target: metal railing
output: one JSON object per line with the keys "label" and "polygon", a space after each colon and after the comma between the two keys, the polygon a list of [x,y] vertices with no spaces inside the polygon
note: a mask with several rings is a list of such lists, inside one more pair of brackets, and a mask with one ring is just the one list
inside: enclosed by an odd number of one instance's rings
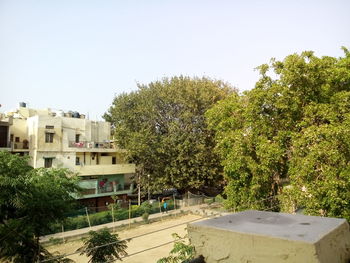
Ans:
{"label": "metal railing", "polygon": [[4,142],[0,144],[0,148],[12,148],[11,143],[12,142],[7,141],[9,142]]}
{"label": "metal railing", "polygon": [[69,147],[74,148],[93,148],[108,149],[112,149],[113,147],[110,142],[100,142],[82,141],[77,142],[73,141],[69,141]]}
{"label": "metal railing", "polygon": [[12,143],[12,147],[10,147],[14,150],[18,150],[19,149],[24,150],[22,149],[29,150],[29,143],[27,142],[12,142],[11,145]]}
{"label": "metal railing", "polygon": [[133,185],[131,184],[107,184],[99,185],[99,181],[97,180],[83,180],[85,181],[81,181],[78,183],[82,190],[81,194],[84,196],[87,195],[95,195],[107,193],[118,194],[119,192],[128,191],[132,191],[133,189]]}
{"label": "metal railing", "polygon": [[27,142],[12,142],[8,141],[10,142],[5,142],[1,144],[0,143],[0,148],[10,148],[12,150],[29,150],[29,143]]}

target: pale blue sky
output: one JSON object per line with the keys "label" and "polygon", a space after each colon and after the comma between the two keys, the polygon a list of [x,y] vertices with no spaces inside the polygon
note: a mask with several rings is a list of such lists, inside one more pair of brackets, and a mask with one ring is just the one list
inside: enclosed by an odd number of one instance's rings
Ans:
{"label": "pale blue sky", "polygon": [[269,61],[271,57],[282,59],[289,54],[306,50],[314,50],[317,55],[342,56],[341,45],[350,47],[350,0],[310,1],[268,1],[180,0],[176,1],[158,0],[129,1],[105,0],[0,0],[0,102],[3,106],[0,111],[8,110],[17,106],[18,102],[23,101],[33,108],[51,108],[78,111],[89,115],[91,119],[100,118],[110,105],[115,94],[136,90],[136,82],[145,83],[176,75],[205,76],[226,81],[237,87],[241,91],[253,88],[258,76],[255,67]]}

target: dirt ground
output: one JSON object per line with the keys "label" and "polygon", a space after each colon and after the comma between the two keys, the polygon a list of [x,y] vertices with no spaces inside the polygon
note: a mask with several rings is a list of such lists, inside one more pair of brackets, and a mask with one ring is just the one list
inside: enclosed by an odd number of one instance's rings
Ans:
{"label": "dirt ground", "polygon": [[[183,224],[193,220],[200,220],[201,217],[197,215],[183,215],[185,216],[165,220],[145,225],[141,225],[131,229],[118,232],[120,239],[133,238],[128,244],[127,252],[130,256],[123,258],[122,262],[129,263],[154,263],[159,259],[168,255],[173,246],[173,243],[154,248],[138,254],[132,255],[137,252],[161,245],[167,242],[173,241],[172,233],[176,233],[183,237],[187,232],[186,230],[187,224]],[[79,240],[63,244],[47,247],[50,252],[58,251],[62,254],[67,254],[74,253],[78,248],[82,246],[82,242]],[[68,257],[79,263],[85,263],[88,261],[87,257],[75,254]],[[148,233],[159,230],[164,228],[170,228],[154,233],[149,234]],[[135,237],[143,234],[144,234],[148,234],[141,237]]]}

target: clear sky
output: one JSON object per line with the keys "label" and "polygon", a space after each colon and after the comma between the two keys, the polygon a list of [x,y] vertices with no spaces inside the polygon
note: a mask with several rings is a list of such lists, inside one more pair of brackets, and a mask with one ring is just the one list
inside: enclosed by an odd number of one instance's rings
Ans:
{"label": "clear sky", "polygon": [[350,0],[281,1],[261,0],[257,1],[221,0],[145,0],[139,1],[102,0],[0,0],[0,96],[1,112],[17,107],[18,102],[27,102],[30,108],[49,108],[78,111],[89,115],[91,119],[101,119],[101,115],[109,108],[115,95],[136,90],[136,83],[145,83],[176,75],[205,76],[226,81],[230,83],[241,91],[253,88],[258,76],[254,68],[260,64],[269,62],[271,57],[282,59],[289,54],[306,50],[313,50],[317,55],[342,56],[341,45],[350,48]]}

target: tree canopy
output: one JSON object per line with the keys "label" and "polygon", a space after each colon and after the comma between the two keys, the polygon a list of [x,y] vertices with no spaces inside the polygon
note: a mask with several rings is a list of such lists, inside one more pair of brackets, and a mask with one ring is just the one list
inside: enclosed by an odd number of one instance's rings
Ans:
{"label": "tree canopy", "polygon": [[[160,81],[152,82],[147,85],[138,84],[138,90],[127,94],[122,94],[115,97],[112,106],[104,116],[105,120],[112,123],[114,130],[114,135],[119,145],[128,151],[129,159],[137,164],[143,175],[150,175],[151,188],[156,189],[163,189],[167,187],[174,187],[180,189],[198,189],[204,186],[216,185],[222,181],[222,168],[217,154],[213,152],[214,145],[213,132],[207,129],[204,113],[218,101],[234,91],[230,86],[220,81],[216,81],[206,78],[192,78],[180,76],[180,77],[165,78]],[[147,180],[147,176],[142,176],[143,180]]]}
{"label": "tree canopy", "polygon": [[345,56],[340,58],[328,57],[316,57],[312,51],[287,56],[283,61],[272,59],[270,63],[258,67],[261,76],[254,89],[241,95],[234,94],[219,103],[207,113],[209,126],[216,132],[217,151],[221,156],[228,184],[225,191],[228,196],[226,206],[240,209],[249,208],[266,208],[270,202],[254,202],[258,200],[278,196],[281,208],[287,210],[303,206],[309,214],[344,217],[350,219],[350,151],[350,53],[344,48]]}
{"label": "tree canopy", "polygon": [[[69,210],[74,201],[72,195],[78,191],[76,179],[70,176],[70,171],[62,169],[34,169],[27,164],[28,159],[2,151],[0,151],[0,259],[12,262],[36,262],[43,259],[52,258],[52,255],[40,245],[39,239],[49,228],[52,223],[61,221]],[[67,261],[62,259],[52,261],[55,262]]]}

